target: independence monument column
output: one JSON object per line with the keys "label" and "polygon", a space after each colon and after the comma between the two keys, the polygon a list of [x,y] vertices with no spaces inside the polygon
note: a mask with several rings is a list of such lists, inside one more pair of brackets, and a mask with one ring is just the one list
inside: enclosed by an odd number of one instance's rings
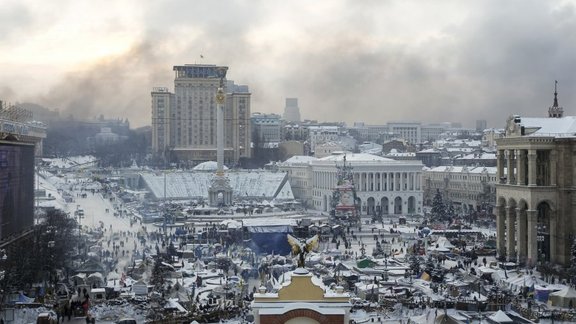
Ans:
{"label": "independence monument column", "polygon": [[220,84],[215,97],[217,105],[216,107],[217,111],[217,170],[215,175],[212,179],[211,185],[209,189],[209,205],[215,207],[223,207],[230,206],[232,202],[232,189],[229,183],[229,180],[225,174],[223,169],[224,153],[224,106],[226,96],[224,92],[224,80],[228,67],[218,67],[217,70],[218,77],[220,78]]}

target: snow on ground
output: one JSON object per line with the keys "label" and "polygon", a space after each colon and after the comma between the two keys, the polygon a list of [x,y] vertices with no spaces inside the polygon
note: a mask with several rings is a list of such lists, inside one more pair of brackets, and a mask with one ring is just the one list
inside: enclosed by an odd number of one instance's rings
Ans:
{"label": "snow on ground", "polygon": [[[80,172],[67,175],[56,176],[42,172],[38,182],[39,187],[51,195],[55,199],[41,201],[40,205],[50,203],[60,207],[71,215],[78,209],[84,209],[84,218],[79,219],[83,226],[95,228],[101,226],[106,230],[102,241],[105,248],[108,240],[122,232],[136,233],[143,228],[148,232],[160,230],[152,224],[135,224],[131,226],[129,218],[125,217],[114,216],[115,210],[127,208],[116,199],[104,198],[100,192],[94,192],[86,189],[98,189],[98,184],[92,181],[89,175],[84,175]],[[403,250],[395,256],[402,259],[407,249],[416,238],[415,223],[410,223],[406,225],[397,225],[397,218],[385,219],[385,223],[364,223],[370,218],[364,218],[361,225],[357,228],[351,228],[358,240],[352,242],[352,251],[354,256],[361,257],[361,246],[365,246],[366,255],[371,255],[376,243],[375,236],[382,242],[383,236],[393,250]],[[358,311],[353,313],[352,319],[356,318],[359,322],[368,319],[380,317],[383,323],[398,323],[398,318],[406,318],[410,316],[415,323],[432,323],[432,316],[425,310],[423,314],[416,311],[410,313],[405,310],[406,313],[388,314],[389,318],[383,314],[369,314]],[[99,322],[103,320],[115,320],[115,316],[122,312],[131,312],[124,315],[136,317],[142,316],[134,306],[102,306],[93,306],[91,311]],[[133,261],[133,251],[136,243],[139,250],[142,248],[133,235],[121,236],[125,243],[123,248],[125,255],[120,257],[116,270],[119,276]],[[274,216],[254,214],[254,218],[259,217],[264,218],[252,221],[244,220],[244,226],[253,223],[265,223],[294,222],[286,218],[293,216],[283,215]],[[320,251],[330,251],[337,250],[344,253],[344,245],[340,244],[338,250],[335,243],[329,242],[321,242]],[[432,295],[425,283],[415,279],[415,285],[420,287],[427,295]],[[246,219],[252,216],[234,215],[223,215],[221,219]],[[317,217],[304,216],[326,222],[327,217],[319,212]],[[401,232],[401,236],[394,235],[395,239],[393,243],[390,234],[390,230]],[[163,191],[164,180],[162,175],[156,185],[162,187],[158,190]],[[201,288],[196,290],[197,295],[205,292],[209,289]],[[35,315],[30,315],[31,320],[26,321],[32,323],[35,319]],[[64,198],[65,193],[72,201],[66,202]],[[451,266],[450,260],[446,260],[446,265]],[[493,229],[486,232],[493,234]],[[253,287],[260,283],[252,283]],[[156,242],[146,242],[151,245]],[[236,323],[231,320],[227,323]],[[172,185],[177,186],[178,182]]]}

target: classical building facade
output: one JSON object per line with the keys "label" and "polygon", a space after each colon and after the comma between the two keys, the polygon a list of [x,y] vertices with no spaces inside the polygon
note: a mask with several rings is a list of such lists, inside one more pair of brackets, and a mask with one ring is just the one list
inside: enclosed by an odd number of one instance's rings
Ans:
{"label": "classical building facade", "polygon": [[576,231],[576,201],[574,194],[576,182],[576,117],[572,116],[563,117],[563,112],[557,101],[557,93],[555,93],[554,104],[549,109],[549,118],[527,118],[514,115],[507,120],[505,137],[497,140],[498,156],[498,174],[500,182],[497,186],[497,247],[499,255],[521,263],[533,264],[538,261],[545,261],[565,265],[569,264],[571,247]]}
{"label": "classical building facade", "polygon": [[[154,154],[166,156],[171,162],[183,161],[194,165],[206,161],[216,160],[216,108],[215,95],[219,85],[218,66],[193,64],[173,67],[175,74],[174,93],[170,93],[168,88],[157,87],[151,92],[152,120],[152,149]],[[226,81],[224,90],[226,94],[224,117],[224,127],[225,163],[233,165],[241,158],[247,158],[251,157],[250,93],[247,86],[236,85],[231,81]]]}
{"label": "classical building facade", "polygon": [[451,201],[454,205],[457,212],[462,213],[466,215],[475,212],[485,211],[491,213],[496,201],[496,188],[497,178],[496,167],[440,166],[423,170],[424,200],[426,205],[431,206],[435,195],[438,189],[445,200]]}
{"label": "classical building facade", "polygon": [[[295,198],[300,199],[307,197],[312,197],[311,201],[307,200],[309,206],[317,210],[329,212],[331,208],[331,199],[333,191],[337,184],[337,165],[342,165],[346,155],[346,164],[352,167],[353,179],[361,214],[376,215],[397,214],[395,215],[421,214],[423,201],[422,172],[423,166],[420,161],[400,161],[389,159],[374,155],[361,153],[339,153],[319,159],[290,159],[278,165],[279,170],[287,172],[294,191]],[[306,183],[301,192],[299,183]]]}
{"label": "classical building facade", "polygon": [[[398,161],[369,154],[346,154],[346,163],[352,167],[352,172],[357,195],[357,202],[360,207],[361,214],[375,215],[380,214],[384,215],[389,214],[422,214],[423,195],[422,190],[422,170],[423,166],[420,161]],[[336,164],[343,164],[344,154],[330,156],[310,162],[312,174],[313,200],[313,205],[316,210],[329,211],[331,204],[330,200],[337,181],[337,171]]]}

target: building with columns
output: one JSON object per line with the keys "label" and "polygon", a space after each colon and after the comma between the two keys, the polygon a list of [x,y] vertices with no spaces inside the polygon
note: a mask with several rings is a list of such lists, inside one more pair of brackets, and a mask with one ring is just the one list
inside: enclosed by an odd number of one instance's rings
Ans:
{"label": "building with columns", "polygon": [[[421,214],[423,201],[422,178],[423,163],[416,160],[395,160],[369,154],[360,153],[356,154],[346,154],[346,163],[352,167],[352,171],[360,213],[365,215],[392,214],[398,215]],[[342,165],[344,154],[338,154],[319,159],[311,162],[313,193],[313,203],[316,210],[329,211],[331,206],[330,201],[332,193],[337,183],[337,164]]]}
{"label": "building with columns", "polygon": [[[317,210],[329,212],[331,207],[331,199],[333,191],[337,184],[337,165],[342,165],[345,155],[347,165],[351,166],[360,211],[362,215],[394,214],[398,215],[421,214],[423,201],[422,178],[423,164],[418,160],[400,161],[394,160],[374,155],[361,153],[344,153],[340,152],[323,158],[306,161],[294,161],[289,160],[278,165],[279,170],[287,172],[291,183],[304,183],[302,191],[295,190],[295,199],[305,199],[297,193],[311,193],[312,200],[308,201],[309,206]],[[301,179],[304,176],[309,176],[308,180]]]}
{"label": "building with columns", "polygon": [[558,106],[557,95],[555,91],[554,105],[549,108],[549,118],[527,118],[514,115],[507,120],[505,137],[497,140],[498,157],[497,167],[499,182],[496,186],[497,206],[497,248],[499,256],[504,256],[509,260],[532,265],[539,261],[549,261],[556,264],[568,265],[570,261],[570,251],[576,228],[576,201],[574,194],[576,183],[576,116],[564,117],[562,108]]}

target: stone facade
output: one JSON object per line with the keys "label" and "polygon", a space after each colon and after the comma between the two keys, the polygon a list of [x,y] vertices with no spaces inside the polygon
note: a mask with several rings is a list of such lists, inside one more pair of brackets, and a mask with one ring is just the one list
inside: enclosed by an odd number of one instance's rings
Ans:
{"label": "stone facade", "polygon": [[216,131],[216,92],[221,85],[226,95],[224,109],[224,134],[225,164],[234,165],[242,158],[251,158],[251,125],[250,121],[251,111],[251,94],[247,86],[234,84],[233,81],[223,79],[225,84],[219,85],[218,69],[226,68],[214,65],[188,64],[181,66],[175,66],[174,93],[169,92],[167,87],[155,87],[151,93],[152,131],[152,153],[157,156],[163,156],[172,162],[186,163],[191,166],[207,161],[212,161],[216,159]]}
{"label": "stone facade", "polygon": [[467,215],[473,212],[480,212],[483,210],[488,213],[492,213],[492,209],[496,202],[496,184],[497,180],[496,167],[491,167],[442,166],[424,170],[423,175],[424,197],[424,203],[430,207],[437,190],[440,190],[443,198],[452,202],[455,206],[457,212]]}
{"label": "stone facade", "polygon": [[318,323],[337,324],[346,324],[350,322],[349,315],[350,305],[349,301],[350,295],[343,292],[343,288],[339,286],[332,290],[324,286],[319,279],[314,277],[306,270],[298,267],[291,275],[289,284],[285,284],[276,292],[267,292],[265,287],[261,287],[259,292],[254,294],[254,299],[252,306],[255,324],[277,324],[286,323],[293,324],[297,323],[312,324]]}
{"label": "stone facade", "polygon": [[[278,165],[279,170],[287,172],[290,180],[293,185],[295,198],[304,199],[309,207],[326,212],[330,211],[332,194],[337,184],[337,164],[342,165],[345,154],[348,163],[352,168],[353,179],[357,195],[357,201],[362,215],[385,215],[389,214],[402,215],[422,214],[423,195],[422,184],[422,174],[423,164],[418,160],[404,161],[399,161],[363,153],[347,153],[328,156],[321,159],[290,159]],[[310,201],[308,197],[313,197]]]}
{"label": "stone facade", "polygon": [[497,248],[499,256],[524,264],[532,265],[540,261],[547,261],[568,266],[570,260],[570,248],[576,232],[576,198],[574,194],[576,183],[576,117],[530,118],[523,118],[519,116],[510,116],[506,126],[506,137],[497,140],[498,159],[497,209]]}
{"label": "stone facade", "polygon": [[[422,163],[416,160],[408,161],[399,161],[368,154],[346,154],[347,164],[353,167],[351,172],[356,190],[357,203],[360,207],[361,215],[385,215],[390,214],[401,215],[422,214],[423,193],[422,188]],[[315,209],[329,212],[332,193],[337,184],[337,169],[336,164],[342,164],[344,154],[330,156],[310,162],[312,179],[312,189],[313,205]]]}

